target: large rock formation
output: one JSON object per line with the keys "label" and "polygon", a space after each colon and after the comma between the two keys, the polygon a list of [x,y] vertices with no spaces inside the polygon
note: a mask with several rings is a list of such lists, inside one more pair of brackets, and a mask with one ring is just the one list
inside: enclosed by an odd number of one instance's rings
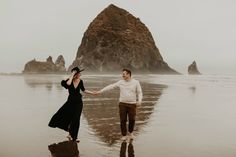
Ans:
{"label": "large rock formation", "polygon": [[156,46],[152,36],[148,29],[140,20],[141,19],[135,17],[128,12],[123,9],[117,7],[113,5],[110,5],[102,11],[92,22],[89,26],[82,39],[81,45],[79,46],[76,57],[74,61],[68,70],[71,70],[74,66],[78,66],[84,68],[88,71],[110,72],[119,71],[123,68],[129,68],[134,71],[141,71],[163,73],[179,73],[169,67],[168,65],[163,59]]}
{"label": "large rock formation", "polygon": [[66,72],[65,63],[64,57],[61,54],[57,59],[55,63],[53,61],[51,56],[48,57],[45,62],[37,61],[34,59],[25,64],[25,66],[23,72],[24,73],[64,73]]}
{"label": "large rock formation", "polygon": [[191,65],[188,66],[188,72],[189,74],[193,74],[197,75],[201,74],[198,69],[197,66],[196,62],[194,60]]}

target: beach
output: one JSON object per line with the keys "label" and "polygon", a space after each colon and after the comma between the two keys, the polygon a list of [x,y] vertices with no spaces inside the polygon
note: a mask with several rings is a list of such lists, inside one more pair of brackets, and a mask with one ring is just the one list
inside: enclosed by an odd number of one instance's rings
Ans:
{"label": "beach", "polygon": [[[132,156],[139,157],[143,156],[152,157],[162,156],[169,157],[189,156],[194,157],[232,157],[236,155],[236,111],[235,95],[236,85],[236,76],[202,75],[197,76],[181,75],[135,75],[132,77],[140,81],[143,91],[143,101],[141,106],[137,110],[136,124],[134,133],[135,139],[130,143],[122,143],[120,134],[118,108],[119,89],[116,89],[98,96],[87,95],[83,95],[84,105],[79,133],[80,144],[68,142],[67,136],[67,132],[56,128],[52,128],[48,127],[48,123],[53,114],[65,103],[68,95],[67,91],[59,85],[61,80],[67,78],[67,75],[0,75],[0,83],[1,87],[0,94],[0,142],[0,157],[33,156],[33,157],[52,156],[66,156],[99,157]],[[111,83],[114,83],[121,79],[121,75],[81,75],[86,89],[91,90],[98,90]]]}

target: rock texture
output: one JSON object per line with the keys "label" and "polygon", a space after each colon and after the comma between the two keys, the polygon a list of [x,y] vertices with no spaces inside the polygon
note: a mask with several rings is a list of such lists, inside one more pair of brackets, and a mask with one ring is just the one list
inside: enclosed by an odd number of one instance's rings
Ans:
{"label": "rock texture", "polygon": [[196,62],[194,60],[191,65],[188,66],[188,72],[189,74],[193,74],[197,75],[201,74],[198,69],[197,66]]}
{"label": "rock texture", "polygon": [[59,56],[58,57],[55,62],[55,64],[57,68],[55,68],[59,71],[64,71],[62,72],[66,71],[65,65],[65,61],[63,56],[61,55]]}
{"label": "rock texture", "polygon": [[34,59],[25,64],[25,66],[23,72],[24,73],[64,73],[66,72],[65,63],[64,57],[61,54],[57,59],[55,63],[53,61],[51,56],[48,57],[45,62],[37,61]]}
{"label": "rock texture", "polygon": [[143,71],[161,73],[172,73],[176,74],[179,73],[170,68],[166,62],[163,59],[157,47],[156,46],[152,36],[148,29],[140,20],[141,19],[135,17],[125,10],[117,7],[111,4],[100,13],[92,22],[89,26],[82,39],[81,45],[79,46],[76,57],[74,61],[68,70],[71,70],[74,66],[78,66],[86,69],[86,71],[112,72],[116,71],[120,71],[124,68],[128,68],[134,71]]}

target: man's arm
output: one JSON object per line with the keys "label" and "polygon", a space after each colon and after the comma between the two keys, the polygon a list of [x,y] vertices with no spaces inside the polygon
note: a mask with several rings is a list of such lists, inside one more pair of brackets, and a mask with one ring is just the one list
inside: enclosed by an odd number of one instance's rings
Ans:
{"label": "man's arm", "polygon": [[95,94],[100,94],[105,92],[119,87],[120,81],[117,82],[113,84],[111,84],[105,87],[99,91],[95,92]]}
{"label": "man's arm", "polygon": [[140,106],[142,102],[143,95],[141,86],[138,80],[137,85],[137,90],[138,100],[137,105]]}

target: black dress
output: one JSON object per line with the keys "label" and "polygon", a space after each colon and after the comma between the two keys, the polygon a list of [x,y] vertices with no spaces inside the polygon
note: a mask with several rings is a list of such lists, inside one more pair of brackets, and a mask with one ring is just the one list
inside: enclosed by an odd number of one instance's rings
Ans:
{"label": "black dress", "polygon": [[63,80],[62,79],[61,84],[64,88],[68,89],[69,95],[67,100],[63,106],[54,114],[50,121],[48,125],[53,128],[57,127],[66,131],[68,131],[73,139],[74,140],[78,139],[77,138],[80,125],[80,121],[81,113],[83,108],[82,95],[80,94],[80,90],[85,91],[84,84],[83,86],[83,82],[81,79],[76,89],[74,86],[72,81],[71,85],[67,85],[66,83],[69,79],[65,80]]}

